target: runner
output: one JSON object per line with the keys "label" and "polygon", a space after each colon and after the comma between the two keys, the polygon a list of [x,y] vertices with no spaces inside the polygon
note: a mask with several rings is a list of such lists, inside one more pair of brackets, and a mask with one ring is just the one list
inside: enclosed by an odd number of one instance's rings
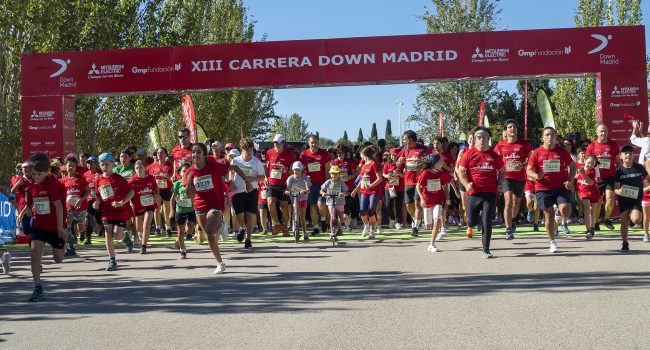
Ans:
{"label": "runner", "polygon": [[629,252],[628,231],[631,222],[635,225],[641,223],[641,215],[642,209],[641,204],[644,188],[650,190],[650,182],[648,178],[648,173],[643,165],[634,162],[634,150],[632,146],[626,145],[621,150],[622,165],[617,168],[615,175],[615,192],[618,197],[618,205],[621,221],[621,233],[622,245],[621,252]]}
{"label": "runner", "polygon": [[293,212],[293,228],[295,241],[298,242],[300,236],[296,233],[302,228],[304,238],[303,239],[305,242],[309,240],[306,230],[306,212],[308,197],[311,187],[311,182],[308,176],[304,174],[304,165],[299,161],[295,161],[292,166],[293,174],[287,178],[285,194],[290,197],[294,208],[298,208]]}
{"label": "runner", "polygon": [[345,202],[345,198],[348,192],[348,188],[345,183],[340,177],[340,168],[335,165],[329,168],[330,178],[321,187],[320,191],[322,197],[326,198],[330,219],[330,239],[335,243],[338,239],[336,238],[342,234],[342,225],[337,223],[344,223],[344,217],[343,217]]}
{"label": "runner", "polygon": [[[161,199],[156,178],[146,172],[145,161],[139,160],[135,164],[135,174],[128,182],[134,193],[134,195],[131,201],[131,205],[135,214],[135,228],[141,244],[140,254],[147,254],[147,245],[150,234],[151,226],[156,208],[160,205]],[[167,215],[171,215],[171,211],[169,211]]]}
{"label": "runner", "polygon": [[[454,170],[454,161],[450,153],[445,148],[448,143],[447,138],[438,136],[434,137],[432,153],[438,154],[442,158],[443,162],[442,170],[446,171],[452,174]],[[447,235],[448,227],[448,222],[447,218],[448,210],[448,206],[445,201],[442,205],[442,226],[440,230],[441,237],[445,237]],[[455,186],[455,182],[448,182],[447,185],[448,187]],[[447,193],[451,193],[450,188],[447,188]],[[456,187],[452,190],[456,191]]]}
{"label": "runner", "polygon": [[602,211],[602,194],[605,193],[605,201],[604,224],[609,230],[613,230],[614,226],[609,218],[614,207],[614,186],[616,170],[620,163],[620,159],[618,158],[619,150],[618,144],[613,140],[608,140],[608,130],[606,126],[601,124],[596,129],[597,139],[590,144],[586,150],[586,155],[594,155],[598,158],[599,168],[599,180],[598,185],[601,196],[597,206],[595,221],[595,231],[599,230],[598,220]]}
{"label": "runner", "polygon": [[265,235],[268,233],[269,229],[268,198],[268,190],[267,185],[265,181],[259,181],[258,184],[258,201],[259,223],[261,226],[262,234]]}
{"label": "runner", "polygon": [[[335,165],[339,167],[340,171],[339,175],[341,180],[344,181],[348,189],[352,189],[356,186],[354,184],[357,174],[357,163],[349,157],[350,150],[344,144],[337,144],[336,151],[337,157],[330,162],[331,166]],[[358,216],[358,202],[352,197],[350,192],[348,191],[345,200],[344,218],[346,229],[350,230],[356,226],[356,220]]]}
{"label": "runner", "polygon": [[531,147],[527,141],[518,139],[517,132],[517,126],[515,120],[510,119],[505,122],[506,132],[506,138],[498,143],[494,148],[495,153],[501,156],[506,168],[506,178],[504,184],[504,196],[505,204],[503,214],[506,228],[505,235],[506,240],[513,240],[516,229],[514,220],[518,215],[524,191],[526,178],[526,172],[525,165],[532,151]]}
{"label": "runner", "polygon": [[28,188],[25,208],[19,215],[20,220],[25,215],[33,217],[33,224],[30,239],[31,270],[35,286],[34,290],[28,302],[38,302],[44,300],[44,294],[41,282],[42,259],[46,242],[51,246],[54,263],[62,263],[64,256],[64,248],[67,238],[67,233],[64,228],[65,224],[64,196],[65,188],[49,173],[51,166],[47,154],[43,152],[36,152],[30,156],[28,161],[32,167],[32,176],[33,182]]}
{"label": "runner", "polygon": [[551,127],[545,127],[542,132],[543,144],[533,152],[529,158],[527,169],[527,176],[535,180],[535,195],[539,208],[544,212],[545,220],[545,226],[549,239],[549,252],[554,253],[558,252],[555,238],[557,231],[557,224],[554,218],[555,214],[554,205],[558,205],[559,213],[564,217],[569,217],[571,212],[570,197],[576,170],[576,166],[568,152],[556,143],[556,130]]}
{"label": "runner", "polygon": [[431,239],[427,249],[430,253],[439,251],[435,244],[436,239],[440,240],[443,236],[441,230],[444,218],[442,214],[445,203],[449,203],[449,188],[447,185],[452,179],[450,174],[444,168],[445,162],[439,154],[429,154],[425,160],[425,168],[418,177],[417,182],[416,189],[420,198],[424,213],[425,226],[431,229]]}
{"label": "runner", "polygon": [[404,220],[403,216],[404,196],[404,173],[398,170],[396,163],[398,161],[400,152],[398,148],[392,148],[390,151],[390,156],[384,164],[382,173],[384,178],[388,180],[385,187],[387,193],[385,197],[388,199],[389,228],[394,228],[398,230],[402,230],[402,224]]}
{"label": "runner", "polygon": [[66,192],[65,203],[67,215],[67,225],[69,234],[68,239],[68,246],[64,254],[66,256],[74,256],[76,253],[74,246],[76,239],[75,233],[79,233],[81,242],[82,233],[86,230],[87,220],[87,207],[88,209],[87,199],[91,190],[88,183],[85,178],[77,172],[77,167],[78,159],[73,153],[66,157],[65,162],[67,170],[67,176],[58,180],[65,188]]}
{"label": "runner", "polygon": [[597,183],[596,168],[598,162],[596,157],[592,155],[586,157],[584,164],[578,166],[576,181],[577,193],[582,203],[584,216],[584,221],[586,229],[585,237],[588,239],[592,239],[594,235],[594,226],[596,205],[600,196]]}
{"label": "runner", "polygon": [[99,158],[100,167],[102,171],[102,175],[97,178],[94,185],[96,195],[96,199],[94,205],[95,209],[101,211],[101,219],[105,229],[106,241],[106,246],[109,257],[109,261],[106,271],[113,271],[117,270],[117,263],[113,240],[123,240],[127,248],[127,252],[131,252],[133,248],[133,242],[129,236],[124,234],[126,223],[132,216],[132,212],[128,204],[134,195],[133,191],[125,178],[113,172],[114,160],[113,156],[109,153],[102,153]]}
{"label": "runner", "polygon": [[528,211],[527,216],[527,221],[533,224],[533,232],[538,232],[539,230],[538,224],[540,214],[538,204],[535,197],[535,182],[527,176],[525,188],[524,188],[527,206]]}
{"label": "runner", "polygon": [[172,193],[171,189],[174,170],[172,165],[166,162],[168,153],[166,148],[162,147],[157,149],[156,157],[156,161],[147,168],[149,174],[155,177],[155,181],[158,187],[162,202],[162,205],[157,208],[154,215],[156,230],[156,235],[161,235],[164,230],[167,237],[172,237],[171,223],[172,213],[171,199]]}
{"label": "runner", "polygon": [[[312,235],[317,235],[321,232],[326,232],[327,228],[327,213],[326,198],[320,196],[320,188],[327,179],[328,170],[331,159],[326,150],[319,148],[319,137],[313,134],[308,137],[308,148],[301,152],[298,160],[306,166],[305,174],[310,177],[311,182],[311,186],[308,199],[308,203],[310,210],[310,215],[313,227]],[[320,221],[320,231],[318,226]]]}
{"label": "runner", "polygon": [[[267,182],[269,190],[268,203],[269,210],[273,226],[271,234],[276,235],[282,230],[286,237],[289,235],[287,227],[290,219],[289,203],[289,199],[285,193],[287,179],[290,175],[289,171],[295,159],[295,155],[290,150],[286,149],[286,143],[283,134],[276,134],[273,140],[274,148],[267,151],[266,156],[268,163],[266,171]],[[284,226],[280,224],[277,207],[279,201]]]}
{"label": "runner", "polygon": [[[187,193],[187,187],[183,185],[183,179],[176,181],[173,185],[171,202],[174,204],[174,211],[175,221],[177,225],[177,235],[178,247],[180,251],[180,259],[187,259],[187,252],[184,240],[186,239],[185,235],[191,236],[194,231],[196,222],[196,216],[194,210],[193,200]],[[176,172],[183,178],[191,164],[184,162]]]}
{"label": "runner", "polygon": [[505,178],[505,171],[501,157],[491,150],[489,145],[490,133],[486,128],[479,128],[474,134],[475,146],[465,152],[459,163],[458,170],[459,179],[469,195],[467,203],[467,213],[468,227],[474,226],[478,220],[479,212],[481,212],[481,219],[483,230],[482,236],[483,258],[493,258],[490,249],[490,243],[492,231],[492,220],[494,216],[497,196],[503,185]]}
{"label": "runner", "polygon": [[[179,140],[179,145],[176,145],[172,150],[171,154],[174,162],[173,167],[175,171],[180,168],[181,165],[186,162],[189,163],[192,161],[191,151],[190,134],[190,130],[187,128],[183,128],[177,131],[177,136]],[[179,179],[178,174],[174,173],[174,179]]]}
{"label": "runner", "polygon": [[93,231],[98,224],[101,230],[101,216],[98,211],[94,207],[94,203],[96,196],[96,191],[94,187],[96,180],[102,173],[97,164],[97,158],[93,157],[89,157],[86,162],[89,170],[84,173],[83,176],[87,183],[90,190],[90,192],[87,198],[87,221],[88,223],[86,227],[84,245],[88,245],[92,244],[91,236]]}
{"label": "runner", "polygon": [[[460,160],[466,151],[470,149],[474,148],[474,134],[479,128],[478,126],[473,128],[468,132],[467,137],[467,146],[459,151],[457,159],[455,166],[454,174],[454,178],[459,190],[461,199],[462,210],[464,214],[463,217],[466,224],[467,222],[467,210],[468,196],[465,188],[459,178],[458,171]],[[467,224],[466,233],[467,238],[473,238],[473,227]]]}
{"label": "runner", "polygon": [[[15,194],[18,205],[18,213],[23,212],[27,204],[27,197],[29,190],[29,186],[33,183],[32,174],[32,165],[28,162],[21,163],[21,173],[11,179],[10,185],[11,187],[10,191]],[[24,235],[31,236],[32,217],[30,212],[28,210],[25,215],[22,216],[20,220],[17,220],[17,227],[20,227]]]}
{"label": "runner", "polygon": [[[184,182],[187,188],[187,196],[193,197],[196,215],[199,225],[206,234],[211,251],[217,262],[217,267],[213,273],[218,274],[225,272],[226,266],[222,259],[217,240],[217,233],[226,228],[223,218],[224,204],[223,178],[227,175],[228,171],[235,171],[241,178],[245,177],[244,173],[236,166],[231,166],[207,161],[208,153],[207,147],[201,143],[195,143],[191,148],[193,165],[187,171]],[[252,191],[252,185],[246,180],[246,191]]]}
{"label": "runner", "polygon": [[134,153],[128,148],[121,151],[120,156],[120,164],[115,168],[114,172],[124,177],[127,181],[131,179],[135,171],[134,162],[135,164]]}
{"label": "runner", "polygon": [[244,241],[244,248],[252,248],[252,244],[251,240],[252,236],[253,228],[257,221],[256,213],[258,204],[258,199],[259,189],[258,182],[263,181],[265,173],[263,164],[258,158],[253,156],[254,144],[250,138],[242,138],[240,142],[241,155],[237,156],[231,161],[231,165],[237,166],[243,171],[246,176],[246,180],[252,184],[253,191],[246,192],[246,187],[243,179],[238,175],[234,173],[230,173],[231,179],[232,203],[238,224],[240,228],[237,234],[236,239],[240,242]]}
{"label": "runner", "polygon": [[404,201],[406,204],[407,210],[412,219],[412,236],[417,236],[422,217],[420,200],[415,189],[417,176],[421,169],[421,160],[429,154],[430,150],[422,144],[418,144],[417,139],[417,134],[411,130],[406,130],[402,136],[403,142],[405,146],[400,153],[400,157],[397,162],[397,167],[405,173],[405,196]]}
{"label": "runner", "polygon": [[364,226],[361,236],[364,237],[368,236],[370,239],[374,239],[377,227],[377,219],[376,215],[379,198],[379,192],[383,190],[381,187],[382,179],[381,172],[374,160],[375,152],[374,146],[368,146],[361,150],[362,159],[364,163],[359,172],[359,182],[356,187],[352,192],[353,197],[360,193],[359,201],[360,205],[360,213]]}
{"label": "runner", "polygon": [[220,163],[224,164],[228,163],[228,161],[226,155],[222,154],[222,146],[220,142],[218,141],[213,141],[211,145],[211,153],[210,158],[211,158]]}

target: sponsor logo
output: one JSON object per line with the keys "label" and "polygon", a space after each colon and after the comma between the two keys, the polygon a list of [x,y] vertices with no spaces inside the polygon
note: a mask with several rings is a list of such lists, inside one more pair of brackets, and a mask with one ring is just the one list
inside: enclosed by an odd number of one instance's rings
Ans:
{"label": "sponsor logo", "polygon": [[30,120],[53,120],[56,112],[54,111],[38,111],[38,113],[35,109],[32,114],[30,116]]}
{"label": "sponsor logo", "polygon": [[46,141],[45,144],[47,146],[52,146],[56,144],[56,142],[54,141]]}
{"label": "sponsor logo", "polygon": [[178,63],[173,66],[141,67],[134,67],[131,69],[132,73],[145,75],[149,73],[168,73],[176,71],[177,72],[181,70],[181,63]]}
{"label": "sponsor logo", "polygon": [[64,118],[67,119],[75,119],[75,112],[71,111],[65,111]]}
{"label": "sponsor logo", "polygon": [[52,59],[52,63],[53,62],[59,65],[59,69],[55,72],[50,75],[50,79],[58,76],[62,74],[67,70],[68,64],[72,63],[70,59],[65,60],[61,59]]}
{"label": "sponsor logo", "polygon": [[120,78],[124,77],[124,72],[123,74],[124,65],[105,65],[97,66],[94,62],[88,72],[88,79],[93,79],[116,78]]}
{"label": "sponsor logo", "polygon": [[605,36],[597,34],[593,34],[590,36],[600,41],[600,43],[597,47],[592,50],[588,52],[588,54],[592,54],[597,53],[601,51],[606,48],[609,42],[612,38],[612,36],[611,35]]}
{"label": "sponsor logo", "polygon": [[42,145],[41,144],[41,142],[36,141],[34,142],[30,142],[30,145],[34,147]]}
{"label": "sponsor logo", "polygon": [[619,103],[610,103],[610,107],[614,108],[627,107],[632,107],[639,106],[641,105],[641,101],[635,101],[637,102]]}
{"label": "sponsor logo", "polygon": [[639,94],[640,88],[635,86],[625,87],[620,87],[615,86],[611,92],[611,97],[617,98],[618,97],[639,97]]}
{"label": "sponsor logo", "polygon": [[28,127],[29,130],[51,130],[56,129],[56,124],[51,124],[53,125],[42,126],[38,126],[38,127],[29,125],[31,126]]}
{"label": "sponsor logo", "polygon": [[510,49],[504,48],[490,48],[482,50],[477,46],[472,56],[472,62],[478,63],[489,62],[507,62],[510,60],[508,56],[509,56]]}
{"label": "sponsor logo", "polygon": [[557,56],[570,55],[572,52],[572,46],[567,46],[563,48],[551,49],[536,49],[529,51],[522,49],[518,50],[518,56],[523,57],[527,57],[532,58],[538,56]]}
{"label": "sponsor logo", "polygon": [[612,124],[617,125],[621,124],[622,122],[623,124],[623,120],[614,120],[613,119]]}

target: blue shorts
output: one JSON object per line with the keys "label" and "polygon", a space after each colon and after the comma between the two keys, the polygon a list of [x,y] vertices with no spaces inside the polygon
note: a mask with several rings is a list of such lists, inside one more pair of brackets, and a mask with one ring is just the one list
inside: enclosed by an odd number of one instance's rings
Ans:
{"label": "blue shorts", "polygon": [[570,191],[564,187],[563,187],[553,189],[549,190],[544,190],[536,191],[535,195],[538,205],[541,210],[551,209],[555,205],[563,204],[567,203],[571,203],[571,191]]}
{"label": "blue shorts", "polygon": [[320,193],[321,187],[321,185],[317,184],[312,184],[310,188],[310,192],[308,196],[307,204],[310,206],[313,205],[318,204],[318,202],[326,202],[326,198],[322,197]]}

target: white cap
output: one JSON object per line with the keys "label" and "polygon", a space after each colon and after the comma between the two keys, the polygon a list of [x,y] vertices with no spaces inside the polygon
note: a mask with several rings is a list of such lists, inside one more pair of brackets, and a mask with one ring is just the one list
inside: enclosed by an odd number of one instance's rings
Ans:
{"label": "white cap", "polygon": [[220,142],[219,141],[215,141],[210,145],[213,146],[214,146],[218,148],[222,148],[222,146]]}
{"label": "white cap", "polygon": [[233,156],[235,157],[240,156],[240,154],[239,150],[235,149],[231,149],[228,154],[229,156]]}
{"label": "white cap", "polygon": [[284,142],[285,140],[285,138],[283,134],[276,134],[273,140],[273,142]]}
{"label": "white cap", "polygon": [[295,161],[292,166],[292,169],[298,169],[303,170],[304,168],[303,164],[299,161]]}

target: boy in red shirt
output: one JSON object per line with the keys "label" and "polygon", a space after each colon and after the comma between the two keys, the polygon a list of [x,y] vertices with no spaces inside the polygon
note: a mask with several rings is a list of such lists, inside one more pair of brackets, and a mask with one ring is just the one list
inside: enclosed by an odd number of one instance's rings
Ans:
{"label": "boy in red shirt", "polygon": [[600,197],[600,192],[598,186],[596,172],[595,168],[598,163],[596,156],[590,155],[585,159],[585,163],[579,165],[576,178],[576,184],[578,195],[583,204],[584,215],[584,219],[586,230],[586,238],[589,239],[593,238],[596,207]]}
{"label": "boy in red shirt", "polygon": [[432,231],[431,240],[427,249],[430,253],[439,251],[435,245],[436,238],[440,239],[442,235],[438,236],[443,224],[443,208],[445,204],[449,204],[448,183],[452,180],[449,172],[443,169],[445,162],[439,154],[429,154],[425,160],[425,168],[417,178],[416,189],[421,201],[421,205],[424,211],[424,221],[427,228],[431,227]]}
{"label": "boy in red shirt", "polygon": [[68,175],[58,180],[65,187],[66,193],[65,202],[69,229],[71,233],[69,237],[69,247],[65,252],[65,256],[73,256],[77,254],[74,247],[74,242],[76,239],[73,229],[80,235],[85,231],[87,222],[87,209],[88,205],[86,200],[90,192],[89,186],[83,175],[77,172],[79,162],[77,157],[73,154],[66,156],[64,167],[65,165]]}

